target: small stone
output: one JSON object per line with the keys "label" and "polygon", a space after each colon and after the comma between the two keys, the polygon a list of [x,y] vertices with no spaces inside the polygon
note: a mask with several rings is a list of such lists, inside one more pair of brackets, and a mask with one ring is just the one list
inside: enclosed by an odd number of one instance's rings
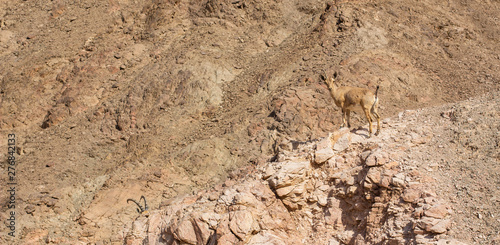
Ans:
{"label": "small stone", "polygon": [[380,166],[384,165],[387,161],[388,160],[388,156],[387,153],[379,151],[374,151],[367,157],[365,162],[367,166]]}
{"label": "small stone", "polygon": [[449,227],[450,229],[451,221],[452,220],[447,219],[446,220],[442,220],[440,221],[435,225],[430,228],[429,231],[434,233],[441,234],[446,232]]}
{"label": "small stone", "polygon": [[229,226],[231,230],[236,236],[242,240],[244,240],[247,234],[249,234],[253,232],[255,227],[254,226],[254,220],[253,216],[251,212],[247,210],[243,210],[241,211],[237,211],[232,214],[230,220]]}
{"label": "small stone", "polygon": [[330,238],[328,245],[340,245],[340,243],[341,242],[337,241],[337,239],[333,238],[331,240]]}
{"label": "small stone", "polygon": [[354,186],[350,186],[347,190],[347,194],[349,195],[353,195],[355,192],[356,194],[356,192],[358,188],[357,186],[353,185]]}
{"label": "small stone", "polygon": [[442,219],[443,218],[448,214],[448,211],[445,205],[439,204],[433,206],[424,212],[425,216]]}
{"label": "small stone", "polygon": [[331,138],[331,142],[333,142],[333,150],[340,152],[343,151],[349,147],[350,143],[350,132],[348,128],[343,128],[339,130],[334,132],[330,137]]}
{"label": "small stone", "polygon": [[391,181],[394,186],[399,187],[403,187],[405,186],[405,182],[404,178],[405,180],[404,174],[401,173],[396,175],[392,178],[392,181]]}
{"label": "small stone", "polygon": [[287,187],[283,187],[276,190],[276,192],[279,197],[283,197],[289,194],[294,190],[294,186],[285,186]]}
{"label": "small stone", "polygon": [[329,185],[320,185],[322,186],[318,187],[319,190],[324,191],[328,190],[330,187]]}
{"label": "small stone", "polygon": [[195,231],[193,225],[189,220],[186,219],[180,223],[176,228],[173,233],[174,233],[174,237],[179,240],[189,244],[196,244],[197,240]]}
{"label": "small stone", "polygon": [[381,181],[381,172],[379,168],[370,168],[366,176],[366,180],[370,182],[371,183],[375,184],[379,184]]}
{"label": "small stone", "polygon": [[315,156],[315,163],[320,164],[321,164],[327,161],[334,156],[334,152],[332,148],[332,142],[330,141],[330,137],[326,137],[321,140],[321,141],[317,143],[316,147]]}
{"label": "small stone", "polygon": [[405,202],[412,203],[416,203],[420,197],[421,193],[420,190],[411,188],[407,189],[405,189],[405,190],[402,197]]}
{"label": "small stone", "polygon": [[319,205],[325,207],[323,206],[327,206],[328,202],[328,200],[327,196],[323,196],[325,195],[321,196],[318,199],[318,203]]}

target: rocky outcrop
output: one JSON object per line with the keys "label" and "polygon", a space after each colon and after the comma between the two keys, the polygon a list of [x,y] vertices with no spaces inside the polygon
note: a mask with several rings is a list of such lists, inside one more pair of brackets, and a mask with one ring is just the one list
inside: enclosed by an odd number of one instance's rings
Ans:
{"label": "rocky outcrop", "polygon": [[366,131],[342,129],[332,133],[327,137],[308,142],[283,142],[278,146],[279,152],[274,161],[261,164],[245,178],[229,181],[213,190],[172,200],[169,205],[137,219],[125,240],[126,244],[141,244],[145,242],[165,244],[217,244],[274,244],[428,244],[432,242],[445,242],[444,238],[451,225],[451,206],[439,198],[434,191],[432,185],[418,170],[404,167],[402,158],[405,144],[426,144],[433,136],[427,133],[420,135],[414,134],[412,140],[397,144],[388,144],[408,136],[398,134],[403,127],[386,119],[381,136],[368,139]]}

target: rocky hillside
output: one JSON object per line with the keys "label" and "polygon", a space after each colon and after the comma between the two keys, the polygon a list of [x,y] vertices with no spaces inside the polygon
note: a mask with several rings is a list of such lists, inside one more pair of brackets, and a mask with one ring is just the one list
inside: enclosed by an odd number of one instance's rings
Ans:
{"label": "rocky hillside", "polygon": [[381,136],[369,138],[365,129],[349,131],[346,127],[325,137],[307,142],[289,141],[280,142],[277,159],[247,170],[244,177],[234,178],[213,189],[174,199],[165,206],[137,218],[125,239],[127,244],[159,243],[166,244],[465,244],[469,243],[486,244],[496,244],[500,242],[499,225],[499,199],[500,191],[498,187],[499,171],[500,113],[494,109],[500,106],[499,93],[494,93],[482,98],[451,105],[421,110],[405,111],[395,117],[384,120]]}
{"label": "rocky hillside", "polygon": [[[373,89],[380,84],[380,112],[385,119],[404,111],[459,101],[500,89],[499,25],[500,5],[497,1],[375,1],[286,0],[282,1],[172,0],[46,1],[0,0],[0,150],[0,182],[8,183],[8,133],[16,135],[16,237],[3,236],[9,230],[5,225],[0,228],[0,243],[27,241],[53,243],[93,242],[122,243],[138,213],[128,199],[145,195],[152,209],[167,206],[171,199],[218,186],[229,178],[236,179],[240,170],[274,161],[280,152],[280,142],[308,142],[325,137],[339,127],[340,115],[320,77],[324,73],[338,72],[342,84]],[[479,241],[491,241],[494,232],[486,233],[493,223],[475,223],[470,220],[480,215],[482,221],[488,217],[475,203],[469,203],[479,209],[471,213],[456,213],[472,229],[467,234],[477,234]],[[459,164],[467,174],[456,180],[483,179],[481,174],[468,171],[466,150],[445,155],[438,163],[461,157]],[[457,142],[464,144],[484,140],[457,125]],[[7,191],[0,191],[0,221],[8,220],[10,195]],[[457,195],[462,199],[473,193],[487,193],[487,186],[472,190],[466,181]],[[434,176],[444,190],[455,190],[443,176]],[[360,126],[367,122],[355,114],[352,125]],[[492,178],[484,180],[495,190],[499,184]],[[485,138],[496,138],[496,131],[486,131]],[[496,202],[490,196],[480,203]],[[480,155],[491,156],[489,151]]]}

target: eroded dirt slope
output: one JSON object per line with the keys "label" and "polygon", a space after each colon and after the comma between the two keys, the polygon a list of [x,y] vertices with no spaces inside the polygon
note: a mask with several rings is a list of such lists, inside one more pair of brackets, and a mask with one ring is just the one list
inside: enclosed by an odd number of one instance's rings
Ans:
{"label": "eroded dirt slope", "polygon": [[[11,132],[17,134],[18,184],[18,239],[58,243],[77,240],[88,241],[121,242],[125,236],[118,231],[130,226],[137,214],[134,207],[126,203],[127,198],[147,197],[152,207],[164,205],[170,198],[220,183],[239,167],[266,162],[276,155],[275,143],[285,139],[305,141],[325,136],[339,125],[339,115],[319,74],[339,72],[342,84],[373,88],[380,84],[381,110],[384,118],[400,111],[466,99],[499,88],[499,3],[495,1],[418,1],[266,1],[229,1],[219,0],[197,1],[170,0],[160,1],[0,1],[0,126],[2,138]],[[7,149],[1,152],[2,173],[6,172]],[[353,125],[364,125],[364,118],[354,117]],[[9,195],[2,191],[0,202],[7,203]],[[6,206],[2,205],[1,219],[5,220]],[[6,149],[6,141],[2,140],[0,146]]]}

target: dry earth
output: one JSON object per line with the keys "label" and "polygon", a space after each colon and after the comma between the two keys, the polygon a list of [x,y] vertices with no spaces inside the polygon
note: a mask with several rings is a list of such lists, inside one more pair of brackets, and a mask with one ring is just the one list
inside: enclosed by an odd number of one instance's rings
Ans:
{"label": "dry earth", "polygon": [[[472,244],[498,244],[498,155],[498,103],[487,103],[498,98],[500,71],[499,41],[500,37],[500,5],[499,1],[368,1],[282,0],[278,1],[174,0],[44,1],[0,0],[0,165],[2,187],[8,186],[8,134],[16,134],[16,238],[7,235],[7,226],[0,227],[0,243],[122,243],[138,214],[128,199],[146,196],[152,210],[167,206],[173,198],[217,187],[229,178],[235,181],[243,170],[278,160],[278,144],[283,141],[310,142],[325,137],[339,127],[340,115],[319,75],[339,71],[342,84],[371,88],[380,85],[381,111],[383,118],[393,118],[403,111],[421,112],[415,109],[478,98],[453,105],[429,109],[427,121],[415,118],[419,128],[429,123],[436,126],[422,131],[432,135],[432,146],[404,146],[405,141],[423,132],[410,132],[400,139],[405,150],[398,163],[402,171],[425,166],[419,173],[432,182],[438,198],[452,205],[454,222],[448,236]],[[3,188],[0,194],[0,218],[3,224],[8,223],[10,194]],[[363,117],[354,116],[353,125],[365,125]]]}

